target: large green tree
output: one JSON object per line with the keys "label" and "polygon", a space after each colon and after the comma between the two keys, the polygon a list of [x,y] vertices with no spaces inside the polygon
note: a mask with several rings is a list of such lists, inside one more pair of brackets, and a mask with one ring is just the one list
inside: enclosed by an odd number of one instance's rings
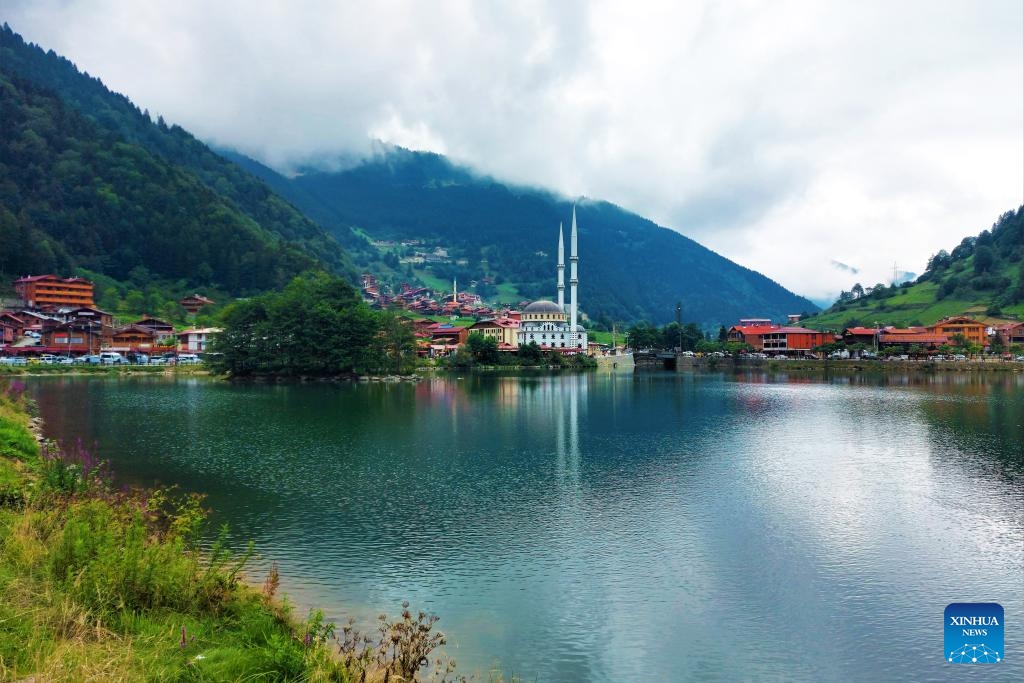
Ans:
{"label": "large green tree", "polygon": [[342,279],[319,272],[296,277],[281,293],[271,293],[230,305],[222,316],[223,332],[217,337],[212,350],[217,353],[210,360],[216,369],[238,376],[266,374],[328,376],[368,369],[378,369],[374,361],[381,325],[378,316],[368,308],[351,285]]}

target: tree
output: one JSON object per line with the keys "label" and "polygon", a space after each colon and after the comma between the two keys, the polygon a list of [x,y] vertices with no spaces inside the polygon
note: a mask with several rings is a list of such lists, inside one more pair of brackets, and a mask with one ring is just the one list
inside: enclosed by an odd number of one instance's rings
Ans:
{"label": "tree", "polygon": [[975,249],[974,256],[974,270],[975,274],[987,273],[991,271],[995,261],[995,255],[992,248],[987,245],[980,245]]}
{"label": "tree", "polygon": [[492,336],[487,336],[477,331],[469,333],[466,344],[468,350],[477,363],[485,365],[494,365],[498,364],[500,359],[497,339]]}
{"label": "tree", "polygon": [[531,342],[518,348],[517,354],[522,364],[527,365],[540,365],[543,358],[543,353],[537,343]]}
{"label": "tree", "polygon": [[411,326],[392,311],[382,311],[379,315],[380,330],[376,337],[374,346],[377,356],[376,366],[381,369],[386,369],[400,374],[410,364],[410,360],[414,359],[416,350],[416,340]]}
{"label": "tree", "polygon": [[851,290],[851,294],[854,299],[858,299],[864,296],[865,292],[863,286],[858,282],[853,286]]}
{"label": "tree", "polygon": [[222,314],[222,332],[214,339],[211,365],[217,370],[235,375],[270,374],[330,376],[376,365],[373,353],[380,329],[380,320],[363,302],[352,286],[341,279],[319,271],[297,277],[282,291],[231,304]]}

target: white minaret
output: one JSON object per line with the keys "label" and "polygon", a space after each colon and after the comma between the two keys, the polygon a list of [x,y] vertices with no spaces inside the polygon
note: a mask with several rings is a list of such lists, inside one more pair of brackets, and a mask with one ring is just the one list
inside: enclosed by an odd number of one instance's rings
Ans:
{"label": "white minaret", "polygon": [[570,245],[570,338],[573,348],[577,346],[578,337],[577,332],[577,308],[578,304],[577,295],[578,278],[577,267],[578,258],[577,245],[577,231],[575,206],[573,206]]}
{"label": "white minaret", "polygon": [[558,252],[557,275],[557,286],[558,306],[564,313],[564,291],[565,287],[564,278],[564,268],[565,270],[564,255],[563,226],[560,222],[559,231]]}

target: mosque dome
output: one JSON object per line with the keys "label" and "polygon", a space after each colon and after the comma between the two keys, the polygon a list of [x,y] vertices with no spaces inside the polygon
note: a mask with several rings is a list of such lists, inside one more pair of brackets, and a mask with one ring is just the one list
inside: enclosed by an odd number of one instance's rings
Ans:
{"label": "mosque dome", "polygon": [[555,302],[546,300],[540,300],[531,303],[523,309],[523,313],[563,313],[564,311]]}

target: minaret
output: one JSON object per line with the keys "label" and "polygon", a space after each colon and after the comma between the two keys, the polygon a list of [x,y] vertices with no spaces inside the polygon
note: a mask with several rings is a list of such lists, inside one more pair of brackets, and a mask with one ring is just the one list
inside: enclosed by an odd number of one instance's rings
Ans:
{"label": "minaret", "polygon": [[559,231],[558,252],[557,275],[557,294],[558,298],[557,302],[560,309],[564,312],[564,291],[565,287],[564,278],[564,268],[565,270],[564,255],[563,226],[560,222]]}
{"label": "minaret", "polygon": [[570,243],[570,340],[575,348],[577,341],[577,308],[578,304],[577,295],[578,276],[577,271],[578,254],[577,249],[577,233],[575,204],[573,208]]}
{"label": "minaret", "polygon": [[458,303],[457,294],[457,278],[453,278],[453,302]]}

